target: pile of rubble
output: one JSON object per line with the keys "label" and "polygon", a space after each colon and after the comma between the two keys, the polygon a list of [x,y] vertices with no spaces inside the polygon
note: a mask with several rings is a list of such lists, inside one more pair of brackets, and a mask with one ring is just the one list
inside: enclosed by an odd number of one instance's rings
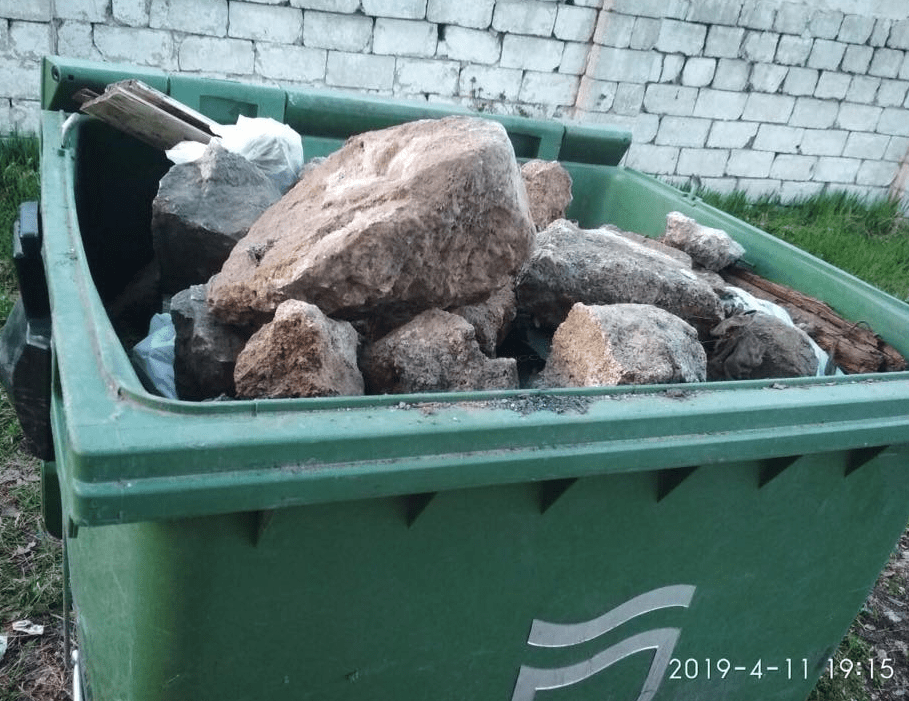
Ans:
{"label": "pile of rubble", "polygon": [[813,375],[819,370],[816,348],[803,330],[746,302],[750,295],[727,285],[717,273],[739,259],[744,250],[722,231],[705,227],[678,213],[668,215],[665,235],[658,241],[608,227],[583,229],[563,217],[572,198],[570,174],[556,162],[531,161],[519,167],[505,128],[493,121],[468,116],[420,121],[352,137],[338,152],[306,166],[296,184],[284,193],[252,163],[211,141],[200,160],[173,166],[162,180],[153,207],[153,242],[176,333],[174,372],[178,396],[184,399],[301,397],[557,386],[591,386]]}

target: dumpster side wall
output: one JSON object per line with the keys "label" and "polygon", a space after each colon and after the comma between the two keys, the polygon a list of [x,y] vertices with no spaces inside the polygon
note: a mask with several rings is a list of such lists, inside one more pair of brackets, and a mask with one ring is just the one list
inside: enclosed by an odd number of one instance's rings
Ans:
{"label": "dumpster side wall", "polygon": [[99,61],[125,61],[172,72],[242,79],[285,86],[307,85],[455,103],[482,111],[619,125],[633,130],[634,139],[625,164],[648,173],[699,183],[720,190],[743,189],[754,194],[772,192],[787,198],[813,194],[826,186],[866,194],[905,193],[909,162],[909,17],[901,0],[695,1],[581,0],[573,3],[501,0],[461,3],[444,0],[289,0],[204,0],[66,0],[23,3],[1,0],[0,5],[0,132],[37,130],[41,55],[50,53]]}

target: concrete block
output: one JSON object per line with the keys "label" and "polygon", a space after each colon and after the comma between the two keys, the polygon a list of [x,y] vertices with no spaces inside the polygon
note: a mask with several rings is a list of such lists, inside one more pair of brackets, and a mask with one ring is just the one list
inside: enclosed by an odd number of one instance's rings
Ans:
{"label": "concrete block", "polygon": [[718,121],[714,122],[709,134],[706,145],[711,148],[743,149],[749,148],[756,135],[759,124],[752,122],[743,122],[737,121]]}
{"label": "concrete block", "polygon": [[[602,112],[607,112],[611,109],[615,99],[618,83],[610,81],[597,81],[583,75],[580,81],[577,98],[577,106],[585,111]],[[643,142],[652,141],[652,135]]]}
{"label": "concrete block", "polygon": [[8,127],[2,133],[16,133],[24,135],[29,134],[36,135],[40,134],[41,106],[39,100],[25,99],[19,99],[13,98],[10,102],[8,121]]}
{"label": "concrete block", "polygon": [[816,156],[808,156],[785,154],[778,154],[774,160],[773,164],[770,171],[770,177],[776,179],[794,181],[807,181],[811,180],[818,160]]}
{"label": "concrete block", "polygon": [[862,103],[873,103],[877,93],[883,79],[857,75],[852,77],[846,98],[849,102]]}
{"label": "concrete block", "polygon": [[736,178],[699,178],[701,186],[713,192],[721,194],[730,194],[735,191],[737,183]]}
{"label": "concrete block", "polygon": [[825,70],[836,70],[839,66],[845,52],[846,45],[840,42],[823,39],[816,39],[809,55],[807,63],[808,67]]}
{"label": "concrete block", "polygon": [[8,34],[8,42],[13,55],[25,59],[39,59],[45,55],[53,53],[52,44],[51,25],[47,23],[14,20],[9,23]]}
{"label": "concrete block", "polygon": [[600,12],[596,21],[592,40],[596,45],[618,48],[626,48],[630,46],[637,19],[630,15],[621,14],[614,12]]}
{"label": "concrete block", "polygon": [[750,93],[748,97],[742,116],[744,120],[771,123],[787,123],[794,107],[795,98],[791,96],[759,93]]}
{"label": "concrete block", "polygon": [[135,63],[169,69],[176,69],[175,48],[172,36],[169,31],[118,27],[98,24],[94,25],[93,38],[94,44],[105,60]]}
{"label": "concrete block", "polygon": [[411,58],[398,58],[396,63],[395,78],[395,93],[414,94],[430,93],[451,96],[457,93],[460,69],[460,64],[456,61],[446,61]]}
{"label": "concrete block", "polygon": [[884,107],[899,107],[903,105],[906,99],[909,88],[909,84],[905,81],[883,79],[875,99],[875,104]]}
{"label": "concrete block", "polygon": [[647,50],[653,49],[658,38],[661,22],[660,20],[646,17],[635,17],[630,42],[630,48],[636,49]]}
{"label": "concrete block", "polygon": [[643,102],[645,91],[645,86],[635,83],[618,83],[616,90],[612,108],[613,113],[621,115],[635,116],[640,112]]}
{"label": "concrete block", "polygon": [[561,61],[564,43],[554,39],[512,34],[506,34],[503,39],[500,65],[505,68],[519,68],[538,71],[553,71],[557,69]]}
{"label": "concrete block", "polygon": [[878,133],[904,137],[909,136],[909,109],[901,108],[890,107],[884,108],[878,123],[877,128]]}
{"label": "concrete block", "polygon": [[806,68],[794,67],[789,69],[783,84],[783,93],[798,96],[806,96],[813,95],[819,78],[819,71]]}
{"label": "concrete block", "polygon": [[841,99],[845,98],[850,86],[851,78],[849,74],[827,71],[823,71],[820,76],[815,92],[815,96],[819,98],[828,98]]}
{"label": "concrete block", "polygon": [[907,52],[906,56],[898,74],[898,78],[902,80],[909,80],[909,52]]}
{"label": "concrete block", "polygon": [[589,8],[559,4],[553,31],[556,38],[568,41],[587,42],[592,37],[599,13],[593,8]]}
{"label": "concrete block", "polygon": [[868,160],[864,160],[860,166],[855,179],[856,184],[879,187],[888,187],[893,181],[899,168],[894,164],[886,161]]}
{"label": "concrete block", "polygon": [[808,28],[810,34],[819,39],[835,39],[839,33],[844,17],[843,13],[835,10],[815,10],[809,19]]}
{"label": "concrete block", "polygon": [[843,152],[849,132],[841,130],[825,129],[807,129],[804,134],[800,146],[800,150],[803,155],[834,156],[839,156]]}
{"label": "concrete block", "polygon": [[737,25],[741,9],[741,0],[700,0],[692,4],[687,17],[688,21],[716,25]]}
{"label": "concrete block", "polygon": [[474,0],[470,2],[464,2],[460,0],[428,0],[426,17],[430,21],[445,24],[451,24],[463,27],[479,29],[485,29],[490,27],[496,0]]}
{"label": "concrete block", "polygon": [[438,45],[438,55],[456,60],[485,64],[493,64],[498,61],[501,53],[501,46],[498,34],[490,31],[465,28],[447,24],[444,28],[444,39]]}
{"label": "concrete block", "polygon": [[743,57],[754,62],[772,62],[775,55],[780,35],[776,33],[770,32],[747,31],[742,46]]}
{"label": "concrete block", "polygon": [[55,0],[54,5],[54,17],[60,19],[68,19],[96,23],[106,22],[107,18],[107,14],[108,0]]}
{"label": "concrete block", "polygon": [[739,27],[730,27],[719,25],[715,25],[710,27],[707,37],[704,54],[711,57],[735,59],[739,57],[746,30]]}
{"label": "concrete block", "polygon": [[670,54],[662,57],[662,59],[658,74],[658,81],[664,83],[676,83],[680,82],[686,59],[683,55],[677,54]]}
{"label": "concrete block", "polygon": [[627,154],[625,164],[629,167],[653,175],[671,175],[675,173],[680,151],[678,147],[660,146],[649,144],[632,144]]}
{"label": "concrete block", "polygon": [[779,66],[774,64],[764,63],[756,63],[752,69],[750,83],[752,90],[759,92],[774,93],[778,91],[789,70],[786,66]]}
{"label": "concrete block", "polygon": [[372,36],[374,19],[361,15],[347,15],[314,11],[304,12],[303,31],[303,42],[306,46],[344,52],[362,52],[368,49]]}
{"label": "concrete block", "polygon": [[130,26],[135,26],[140,27],[149,25],[149,7],[146,0],[112,0],[112,17],[116,22]]}
{"label": "concrete block", "polygon": [[522,70],[479,66],[466,66],[461,71],[459,82],[459,94],[479,99],[510,101],[517,101],[522,79]]}
{"label": "concrete block", "polygon": [[261,42],[256,44],[255,70],[257,74],[270,79],[290,82],[307,83],[324,82],[326,70],[327,50],[300,46],[289,46],[285,44],[273,44]]}
{"label": "concrete block", "polygon": [[580,42],[566,42],[564,48],[559,66],[559,73],[574,75],[581,75],[585,73],[587,66],[589,52],[593,49],[589,44]]}
{"label": "concrete block", "polygon": [[779,190],[779,196],[782,203],[790,203],[794,201],[800,201],[814,196],[823,191],[824,184],[820,183],[801,181],[783,181]]}
{"label": "concrete block", "polygon": [[[196,36],[187,36],[180,45],[178,54],[179,70],[192,72],[197,71],[221,74],[251,75],[254,71],[255,55],[253,43],[247,40]],[[96,44],[99,31],[103,27],[95,26]]]}
{"label": "concrete block", "polygon": [[574,104],[580,80],[577,76],[525,71],[518,97],[520,102],[541,103],[549,105],[570,105]]}
{"label": "concrete block", "polygon": [[736,190],[743,192],[745,196],[751,199],[774,196],[778,194],[782,183],[778,180],[773,180],[766,178],[752,178],[742,177],[737,180]]}
{"label": "concrete block", "polygon": [[760,151],[772,151],[778,153],[787,153],[791,154],[798,153],[798,148],[804,133],[804,129],[784,125],[766,124],[761,124],[756,137],[752,145],[753,149]]}
{"label": "concrete block", "polygon": [[682,75],[682,84],[687,86],[700,87],[704,87],[710,85],[714,78],[716,72],[717,64],[716,59],[711,58],[691,57],[686,60]]}
{"label": "concrete block", "polygon": [[[437,25],[424,21],[386,18],[382,17],[376,19],[373,31],[373,54],[392,54],[402,56],[416,56],[429,57],[435,55],[438,42],[438,34]],[[452,26],[452,30],[461,29]],[[496,57],[498,51],[496,46]]]}
{"label": "concrete block", "polygon": [[836,120],[839,110],[839,102],[835,100],[822,100],[809,97],[798,97],[788,124],[792,126],[822,129],[832,127]]}
{"label": "concrete block", "polygon": [[651,84],[646,87],[643,105],[648,112],[656,114],[667,115],[689,116],[693,114],[698,96],[698,89],[674,85]]}
{"label": "concrete block", "polygon": [[699,117],[704,117],[713,119],[728,120],[738,119],[742,117],[748,96],[744,93],[721,90],[701,89],[698,95],[693,114]]}
{"label": "concrete block", "polygon": [[858,74],[865,74],[869,68],[874,51],[871,46],[848,45],[845,52],[842,62],[841,67],[843,71]]}
{"label": "concrete block", "polygon": [[865,44],[870,38],[875,25],[875,18],[871,16],[852,14],[848,14],[844,18],[837,36],[838,40],[843,42],[860,45]]}
{"label": "concrete block", "polygon": [[632,134],[632,143],[652,143],[658,131],[661,118],[657,115],[645,113],[640,113],[634,120],[630,127]]}
{"label": "concrete block", "polygon": [[892,136],[883,155],[884,160],[900,162],[909,159],[909,137]]}
{"label": "concrete block", "polygon": [[867,105],[843,102],[841,103],[835,126],[842,129],[854,131],[867,131],[874,132],[883,111],[880,107]]}
{"label": "concrete block", "polygon": [[709,119],[671,116],[663,116],[660,122],[660,126],[653,143],[660,145],[701,148],[706,144],[707,136],[713,121]]}
{"label": "concrete block", "polygon": [[290,6],[297,7],[307,10],[312,10],[339,13],[352,13],[358,10],[360,6],[360,0],[290,0]]}
{"label": "concrete block", "polygon": [[613,11],[634,15],[657,18],[684,19],[688,13],[691,4],[691,0],[609,0]]}
{"label": "concrete block", "polygon": [[50,21],[54,15],[51,0],[30,0],[26,2],[22,0],[0,0],[0,17],[9,19],[44,22]]}
{"label": "concrete block", "polygon": [[771,152],[750,150],[731,151],[727,164],[726,171],[727,175],[749,178],[768,178],[775,154]]}
{"label": "concrete block", "polygon": [[492,19],[492,26],[494,30],[503,32],[547,37],[552,34],[558,9],[555,3],[536,0],[497,0]]}
{"label": "concrete block", "polygon": [[875,24],[875,27],[867,43],[873,47],[881,47],[885,46],[889,37],[893,24],[893,20],[884,18],[878,18]]}
{"label": "concrete block", "polygon": [[705,25],[679,21],[670,19],[664,19],[655,45],[658,50],[665,53],[680,53],[690,56],[699,55],[703,50],[705,45],[707,30]]}
{"label": "concrete block", "polygon": [[862,160],[849,158],[821,156],[818,160],[815,170],[815,180],[830,183],[854,183]]}
{"label": "concrete block", "polygon": [[[591,76],[600,80],[610,80],[643,83],[649,82],[654,63],[659,57],[652,52],[638,51],[634,50],[604,47],[592,55]],[[508,42],[508,37],[504,40]]]}
{"label": "concrete block", "polygon": [[427,0],[362,0],[362,9],[365,14],[375,17],[407,19],[416,20],[425,19]]}
{"label": "concrete block", "polygon": [[696,176],[700,179],[708,177],[722,177],[725,173],[730,151],[723,149],[681,148],[676,169],[678,175]]}
{"label": "concrete block", "polygon": [[228,0],[151,0],[149,12],[149,27],[220,37],[226,36],[228,27]]}
{"label": "concrete block", "polygon": [[327,85],[374,90],[392,90],[394,86],[395,72],[395,58],[391,56],[378,56],[339,51],[329,51],[327,56],[326,73],[326,81]]}
{"label": "concrete block", "polygon": [[736,59],[720,58],[718,64],[712,84],[712,88],[720,90],[737,91],[744,90],[748,83],[748,79],[750,74],[750,64],[745,61]]}
{"label": "concrete block", "polygon": [[772,30],[774,27],[774,21],[776,17],[776,9],[772,4],[768,3],[764,0],[746,0],[742,7],[741,13],[738,21],[738,25],[751,29],[764,30]]}
{"label": "concrete block", "polygon": [[781,35],[776,52],[776,62],[782,64],[796,66],[803,66],[807,61],[813,46],[813,41],[810,37],[806,37],[789,35]]}
{"label": "concrete block", "polygon": [[69,20],[61,22],[57,29],[57,46],[56,51],[61,55],[78,57],[98,61],[105,60],[93,42],[92,24]]}
{"label": "concrete block", "polygon": [[879,48],[875,50],[868,72],[870,75],[885,78],[896,78],[899,74],[901,68],[906,55],[904,51],[893,49]]}
{"label": "concrete block", "polygon": [[229,4],[229,36],[278,43],[293,44],[298,42],[302,36],[303,24],[303,11],[297,8],[265,5],[255,3],[234,1]]}
{"label": "concrete block", "polygon": [[902,19],[904,20],[895,21],[892,26],[886,44],[890,48],[906,50],[909,49],[909,19]]}
{"label": "concrete block", "polygon": [[846,157],[882,160],[891,140],[891,137],[885,135],[863,132],[853,132],[848,136],[842,155]]}
{"label": "concrete block", "polygon": [[774,22],[774,30],[781,33],[793,35],[802,35],[808,27],[809,11],[805,2],[785,2],[778,8]]}
{"label": "concrete block", "polygon": [[40,62],[35,58],[27,58],[9,57],[0,55],[0,93],[4,98],[23,99],[33,99],[40,93]]}

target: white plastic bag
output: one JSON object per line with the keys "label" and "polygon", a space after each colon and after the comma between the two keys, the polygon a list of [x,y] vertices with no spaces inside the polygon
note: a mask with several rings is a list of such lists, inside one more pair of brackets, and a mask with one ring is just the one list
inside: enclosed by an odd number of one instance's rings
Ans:
{"label": "white plastic bag", "polygon": [[168,398],[177,399],[174,371],[175,343],[176,334],[170,313],[154,314],[150,322],[148,335],[133,348],[131,358],[133,365],[146,388]]}

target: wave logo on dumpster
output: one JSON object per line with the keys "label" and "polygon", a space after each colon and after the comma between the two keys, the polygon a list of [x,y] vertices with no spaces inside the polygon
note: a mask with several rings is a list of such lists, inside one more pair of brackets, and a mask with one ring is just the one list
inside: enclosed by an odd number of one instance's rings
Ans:
{"label": "wave logo on dumpster", "polygon": [[[650,701],[660,686],[680,633],[681,628],[657,628],[634,635],[579,663],[559,668],[538,668],[524,665],[520,669],[511,701],[532,701],[537,692],[565,687],[578,683],[606,669],[622,659],[640,652],[654,650],[654,657],[637,701]],[[689,606],[695,591],[695,585],[673,585],[652,590],[633,598],[592,620],[571,624],[554,623],[535,619],[532,624],[527,643],[535,647],[554,648],[568,647],[588,642],[639,616],[659,609]]]}

